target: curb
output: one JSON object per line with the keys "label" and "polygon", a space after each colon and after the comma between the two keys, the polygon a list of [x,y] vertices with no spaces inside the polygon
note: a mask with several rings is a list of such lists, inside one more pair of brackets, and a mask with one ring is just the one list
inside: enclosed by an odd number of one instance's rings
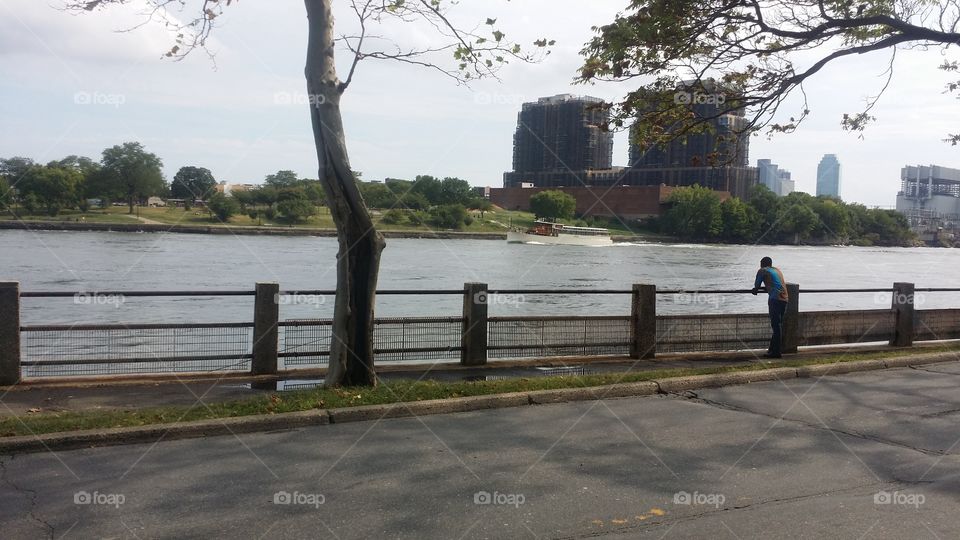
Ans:
{"label": "curb", "polygon": [[703,375],[677,377],[648,381],[579,388],[570,388],[363,406],[335,409],[193,421],[174,424],[73,431],[30,436],[0,437],[0,454],[32,453],[47,450],[67,450],[100,446],[156,442],[160,441],[301,428],[311,426],[474,411],[556,403],[680,393],[684,391],[715,387],[741,385],[757,382],[813,377],[907,367],[960,360],[958,353],[938,353],[913,357],[870,360]]}

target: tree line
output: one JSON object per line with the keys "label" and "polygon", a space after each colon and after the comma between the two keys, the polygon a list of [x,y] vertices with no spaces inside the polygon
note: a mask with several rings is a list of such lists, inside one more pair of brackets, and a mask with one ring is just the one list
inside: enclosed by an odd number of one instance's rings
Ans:
{"label": "tree line", "polygon": [[755,186],[746,201],[733,197],[724,200],[713,190],[696,185],[676,188],[666,200],[668,208],[653,224],[659,231],[684,240],[738,243],[795,244],[803,243],[896,246],[914,245],[915,238],[905,217],[894,210],[870,209],[861,204],[847,203],[835,198],[823,196],[817,197],[801,192],[794,192],[781,198],[762,185]]}
{"label": "tree line", "polygon": [[[118,201],[125,202],[132,215],[135,205],[143,205],[153,196],[176,200],[188,210],[197,204],[204,204],[218,221],[226,222],[234,215],[245,214],[257,221],[303,222],[317,213],[317,207],[326,205],[326,197],[320,182],[315,179],[299,178],[293,170],[282,170],[267,176],[262,184],[249,189],[233,189],[228,196],[216,190],[218,182],[209,169],[197,166],[183,166],[170,183],[163,178],[161,158],[147,151],[140,142],[128,142],[105,149],[99,161],[75,155],[41,165],[26,157],[0,158],[0,207],[14,213],[21,210],[24,214],[56,216],[65,210],[89,211],[91,200],[99,200],[104,208]],[[388,179],[382,183],[359,181],[360,173],[356,173],[361,194],[369,207],[383,210],[382,221],[388,224],[431,225],[447,229],[459,229],[472,223],[471,209],[485,212],[491,208],[489,201],[476,194],[466,180],[449,177],[441,179],[426,175],[417,176],[414,180]]]}

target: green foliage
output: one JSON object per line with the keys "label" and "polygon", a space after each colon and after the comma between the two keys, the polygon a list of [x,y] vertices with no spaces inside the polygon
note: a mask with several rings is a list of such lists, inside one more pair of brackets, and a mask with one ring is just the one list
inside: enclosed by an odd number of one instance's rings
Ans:
{"label": "green foliage", "polygon": [[237,201],[220,193],[215,193],[208,198],[207,205],[209,209],[220,222],[227,223],[230,217],[240,212],[240,206]]}
{"label": "green foliage", "polygon": [[25,201],[28,197],[32,212],[40,210],[51,216],[57,216],[62,209],[76,207],[82,195],[83,183],[83,174],[77,170],[73,169],[34,165],[23,172],[16,188]]}
{"label": "green foliage", "polygon": [[98,188],[96,195],[117,199],[126,198],[131,212],[135,201],[145,199],[151,196],[163,194],[167,188],[161,172],[162,162],[157,156],[146,151],[140,142],[128,142],[103,150],[100,171],[95,175]]}
{"label": "green foliage", "polygon": [[186,166],[179,169],[174,178],[170,186],[171,197],[187,200],[205,200],[213,193],[217,183],[210,170],[202,167]]}
{"label": "green foliage", "polygon": [[291,223],[303,222],[316,213],[316,207],[304,194],[297,192],[292,193],[282,193],[279,201],[276,206],[277,212],[283,221]]}
{"label": "green foliage", "polygon": [[565,220],[573,217],[576,205],[576,201],[574,197],[564,192],[556,190],[546,190],[533,195],[530,199],[530,204],[531,210],[537,218]]}
{"label": "green foliage", "polygon": [[[719,0],[634,0],[608,24],[592,28],[596,33],[580,52],[585,58],[578,77],[582,83],[644,81],[642,88],[632,88],[611,110],[613,127],[620,128],[633,123],[632,136],[643,147],[663,144],[708,124],[714,115],[697,115],[698,107],[705,102],[692,97],[700,95],[707,99],[721,95],[720,112],[737,110],[747,104],[745,125],[772,133],[793,132],[811,112],[805,100],[788,99],[791,93],[801,91],[802,85],[832,63],[871,51],[894,51],[897,47],[948,46],[957,42],[953,30],[945,32],[943,20],[957,21],[960,9],[955,2],[942,0],[860,0],[748,2]],[[840,124],[844,130],[861,131],[875,118],[869,113],[888,86],[879,81],[864,105],[852,105],[859,110],[841,115]],[[944,61],[940,69],[956,71],[956,62]],[[686,94],[686,99],[675,99],[679,89]],[[948,92],[960,87],[948,85]]]}
{"label": "green foliage", "polygon": [[288,170],[281,170],[274,174],[268,175],[265,179],[264,184],[268,186],[276,188],[290,187],[299,183],[300,181],[295,172]]}
{"label": "green foliage", "polygon": [[760,223],[760,217],[755,208],[735,197],[731,197],[721,204],[721,215],[722,227],[721,238],[727,241],[739,243],[751,243],[756,241]]}
{"label": "green foliage", "polygon": [[719,195],[714,191],[698,185],[690,187],[681,187],[674,189],[666,201],[670,206],[662,217],[661,222],[664,232],[683,239],[700,240],[716,240],[720,238],[724,225]]}
{"label": "green foliage", "polygon": [[385,212],[381,220],[385,224],[394,225],[402,223],[406,217],[404,214],[404,212],[398,209],[392,209]]}
{"label": "green foliage", "polygon": [[437,228],[446,229],[461,229],[465,224],[465,220],[468,216],[465,208],[459,204],[447,204],[434,207],[430,210],[430,215],[429,222]]}

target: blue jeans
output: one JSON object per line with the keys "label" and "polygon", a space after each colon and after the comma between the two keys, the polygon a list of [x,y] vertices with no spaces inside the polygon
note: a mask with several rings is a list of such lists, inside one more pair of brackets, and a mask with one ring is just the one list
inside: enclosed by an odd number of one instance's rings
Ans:
{"label": "blue jeans", "polygon": [[782,352],[782,331],[784,314],[787,306],[787,302],[777,299],[768,299],[769,316],[773,333],[772,334],[768,351],[771,356],[781,356]]}

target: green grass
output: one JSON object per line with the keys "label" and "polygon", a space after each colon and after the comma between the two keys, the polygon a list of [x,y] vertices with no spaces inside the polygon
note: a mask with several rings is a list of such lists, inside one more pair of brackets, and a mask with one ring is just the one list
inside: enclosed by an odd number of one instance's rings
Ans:
{"label": "green grass", "polygon": [[[185,209],[173,207],[162,208],[148,207],[139,207],[134,214],[128,214],[128,206],[113,206],[105,209],[98,209],[82,212],[75,210],[63,210],[60,215],[53,217],[41,214],[31,215],[21,213],[19,219],[30,221],[74,222],[81,221],[92,223],[139,223],[137,216],[156,222],[172,225],[176,224],[188,226],[224,226],[204,208]],[[529,228],[535,220],[535,216],[529,212],[496,209],[485,212],[481,218],[478,211],[469,211],[474,220],[472,224],[456,231],[467,233],[504,233],[511,227]],[[227,225],[234,227],[249,227],[258,226],[288,228],[334,229],[334,224],[327,208],[318,206],[318,213],[302,223],[288,224],[262,219],[258,221],[245,214],[234,215],[228,220]],[[598,218],[588,222],[593,226],[608,228],[613,235],[650,235],[651,231],[646,230],[633,223],[626,224],[617,219]],[[380,222],[385,211],[373,209],[372,214],[378,229],[382,231],[432,233],[438,230],[428,225],[416,226],[408,223],[400,224],[389,224]],[[7,213],[0,216],[0,220],[11,220],[16,218]],[[567,220],[568,224],[583,224],[587,223],[580,220]]]}
{"label": "green grass", "polygon": [[359,406],[543,390],[603,386],[619,383],[639,382],[670,377],[724,373],[887,358],[927,353],[960,351],[960,344],[918,349],[834,354],[779,362],[742,364],[720,367],[688,368],[674,368],[628,373],[616,373],[580,376],[560,376],[484,381],[440,382],[432,380],[416,381],[389,381],[372,388],[315,389],[262,395],[243,400],[199,405],[193,408],[171,407],[102,411],[90,411],[29,414],[18,418],[10,417],[0,418],[0,436],[15,436],[69,431],[164,424],[198,420]]}

